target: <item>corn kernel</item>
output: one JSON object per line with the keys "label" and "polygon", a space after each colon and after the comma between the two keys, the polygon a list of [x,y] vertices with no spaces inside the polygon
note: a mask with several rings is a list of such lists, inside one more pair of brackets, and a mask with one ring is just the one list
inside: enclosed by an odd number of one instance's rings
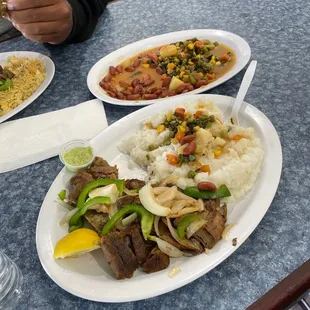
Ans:
{"label": "corn kernel", "polygon": [[167,114],[166,119],[167,121],[171,121],[172,119],[172,114],[168,113],[170,114]]}
{"label": "corn kernel", "polygon": [[174,139],[171,139],[171,142],[174,144],[178,144],[179,142],[176,138],[172,138]]}
{"label": "corn kernel", "polygon": [[190,59],[188,62],[189,65],[193,65],[194,64]]}
{"label": "corn kernel", "polygon": [[221,155],[222,151],[220,150],[215,150],[214,153],[215,158],[217,158]]}
{"label": "corn kernel", "polygon": [[197,75],[202,79],[204,76],[202,72],[199,72]]}
{"label": "corn kernel", "polygon": [[198,126],[196,126],[193,128],[196,133],[200,128],[199,126]]}
{"label": "corn kernel", "polygon": [[185,130],[185,126],[178,126],[178,131],[182,133],[185,133],[186,129]]}
{"label": "corn kernel", "polygon": [[186,72],[182,71],[180,73],[180,78],[182,78],[185,73]]}
{"label": "corn kernel", "polygon": [[188,118],[192,116],[192,113],[188,112],[186,112],[184,116],[186,117],[184,118]]}
{"label": "corn kernel", "polygon": [[145,64],[141,65],[145,68],[149,68],[150,66],[150,64],[146,63],[148,64]]}
{"label": "corn kernel", "polygon": [[217,64],[216,63],[216,61],[212,59],[211,59],[209,63],[213,65]]}
{"label": "corn kernel", "polygon": [[201,57],[201,55],[199,54],[195,56],[197,57],[195,58],[200,59]]}
{"label": "corn kernel", "polygon": [[198,104],[198,108],[205,108],[205,105],[203,104]]}
{"label": "corn kernel", "polygon": [[169,63],[167,66],[167,68],[173,70],[175,67],[175,63]]}
{"label": "corn kernel", "polygon": [[187,45],[188,49],[193,50],[194,48],[194,44],[192,43],[190,43]]}
{"label": "corn kernel", "polygon": [[162,133],[165,129],[165,126],[163,125],[158,125],[157,127],[157,131],[158,133]]}
{"label": "corn kernel", "polygon": [[186,128],[187,124],[186,120],[185,122],[184,120],[181,125],[185,128]]}

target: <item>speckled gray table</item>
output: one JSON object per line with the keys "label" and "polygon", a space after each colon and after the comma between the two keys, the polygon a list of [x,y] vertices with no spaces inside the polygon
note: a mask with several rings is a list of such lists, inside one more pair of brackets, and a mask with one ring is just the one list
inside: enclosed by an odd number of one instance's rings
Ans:
{"label": "speckled gray table", "polygon": [[[19,309],[168,309],[244,309],[310,257],[309,162],[309,136],[310,124],[309,101],[310,96],[309,77],[310,43],[310,6],[301,0],[291,1],[287,0],[261,1],[244,0],[216,1],[185,0],[163,1],[138,0],[126,1],[122,0],[109,5],[102,17],[94,36],[87,42],[71,46],[59,47],[41,45],[19,38],[0,45],[0,52],[19,50],[37,51],[49,55],[57,66],[54,80],[43,95],[15,118],[34,115],[74,105],[92,98],[86,84],[86,77],[90,68],[97,60],[118,48],[132,42],[155,35],[184,29],[205,28],[223,29],[236,33],[248,41],[252,49],[252,58],[258,60],[257,72],[246,99],[268,116],[279,133],[283,148],[283,170],[279,189],[267,214],[249,239],[231,256],[219,266],[191,284],[162,296],[138,302],[123,304],[101,304],[87,301],[71,295],[60,288],[45,274],[38,259],[35,242],[35,231],[37,218],[41,204],[50,185],[63,166],[56,157],[35,165],[0,175],[0,246],[21,268],[25,279],[24,290]],[[231,80],[211,91],[212,93],[235,96],[244,71]],[[104,104],[110,124],[135,109]]]}

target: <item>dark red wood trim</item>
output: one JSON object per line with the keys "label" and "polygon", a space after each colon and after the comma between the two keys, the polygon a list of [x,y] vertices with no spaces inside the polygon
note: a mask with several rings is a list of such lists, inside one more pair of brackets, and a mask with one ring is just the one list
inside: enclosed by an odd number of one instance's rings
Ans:
{"label": "dark red wood trim", "polygon": [[310,260],[309,260],[285,278],[269,291],[250,306],[246,310],[282,310],[289,306],[291,303],[305,293],[310,287]]}

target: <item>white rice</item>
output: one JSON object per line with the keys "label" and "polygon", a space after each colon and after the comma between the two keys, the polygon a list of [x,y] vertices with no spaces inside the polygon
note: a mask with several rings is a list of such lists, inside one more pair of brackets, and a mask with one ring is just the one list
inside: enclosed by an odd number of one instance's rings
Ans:
{"label": "white rice", "polygon": [[[181,144],[172,144],[160,147],[152,151],[147,151],[150,145],[157,147],[168,138],[169,131],[165,131],[159,134],[155,129],[149,129],[145,127],[139,132],[122,142],[120,146],[120,150],[125,153],[129,154],[132,160],[139,165],[146,168],[148,173],[148,177],[151,183],[157,183],[171,175],[178,176],[177,186],[183,189],[188,186],[192,186],[202,181],[208,181],[212,182],[217,186],[224,184],[228,187],[232,195],[229,200],[231,202],[242,199],[251,189],[259,176],[264,155],[259,139],[255,136],[253,128],[244,128],[235,126],[229,133],[230,138],[236,134],[241,133],[246,137],[236,141],[232,141],[226,144],[226,141],[218,137],[214,139],[208,144],[208,148],[226,145],[224,146],[225,152],[223,152],[219,158],[214,158],[214,155],[201,156],[199,160],[202,165],[209,165],[211,168],[211,174],[207,173],[198,173],[193,180],[187,177],[189,171],[194,169],[186,163],[179,167],[171,165],[167,162],[166,155],[171,154],[177,155],[177,151]],[[218,119],[222,119],[221,114],[212,102],[204,103],[209,114],[215,115]],[[155,127],[163,122],[167,113],[162,113],[151,118],[145,123],[150,122]],[[184,107],[188,112],[195,113],[198,104],[185,104],[177,107]],[[209,130],[214,134],[220,127],[215,126]]]}

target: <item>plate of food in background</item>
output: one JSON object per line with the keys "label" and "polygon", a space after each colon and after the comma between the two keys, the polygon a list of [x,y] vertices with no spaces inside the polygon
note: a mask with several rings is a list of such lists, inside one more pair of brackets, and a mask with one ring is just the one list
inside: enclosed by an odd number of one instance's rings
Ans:
{"label": "plate of food in background", "polygon": [[239,114],[240,126],[226,123],[223,114],[230,108],[235,98],[219,95],[195,95],[172,98],[164,104],[148,106],[133,113],[114,123],[90,142],[74,141],[64,146],[59,156],[66,167],[59,174],[51,186],[44,200],[38,218],[36,232],[36,242],[39,259],[45,271],[54,282],[70,293],[89,300],[105,302],[125,302],[148,298],[169,292],[193,281],[214,268],[235,251],[251,234],[265,215],[276,192],[280,179],[282,164],[281,145],[276,130],[266,116],[253,106],[249,105]]}
{"label": "plate of food in background", "polygon": [[17,52],[12,52],[0,53],[0,123],[1,123],[18,113],[29,105],[43,93],[53,79],[55,68],[53,61],[48,57],[39,53],[19,51]]}
{"label": "plate of food in background", "polygon": [[147,105],[158,102],[166,102],[169,97],[205,92],[227,81],[243,69],[249,61],[251,54],[251,50],[247,42],[242,38],[232,33],[220,30],[204,29],[197,29],[169,33],[145,39],[125,46],[100,59],[91,69],[88,75],[87,82],[89,89],[98,99],[115,105],[136,106]]}

